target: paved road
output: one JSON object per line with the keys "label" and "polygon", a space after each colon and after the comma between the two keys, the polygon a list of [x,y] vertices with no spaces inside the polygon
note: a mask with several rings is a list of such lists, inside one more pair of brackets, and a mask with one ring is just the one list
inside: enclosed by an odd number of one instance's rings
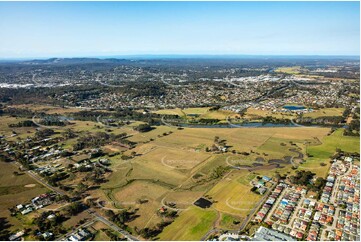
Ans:
{"label": "paved road", "polygon": [[267,199],[269,195],[274,189],[276,187],[277,183],[273,183],[272,187],[270,187],[263,197],[254,207],[251,211],[249,215],[246,218],[241,225],[239,230],[242,231],[246,226],[252,218],[257,211],[258,211],[260,207]]}
{"label": "paved road", "polygon": [[43,178],[42,178],[34,172],[32,171],[26,171],[29,176],[30,176],[38,182],[51,190],[61,195],[68,195],[63,191],[50,185],[43,180]]}
{"label": "paved road", "polygon": [[90,209],[87,209],[88,213],[95,217],[97,219],[105,224],[111,228],[115,231],[121,234],[129,240],[132,241],[139,241],[137,238],[129,234],[129,233],[122,229],[118,226],[104,217],[102,216],[101,216],[94,211]]}
{"label": "paved road", "polygon": [[81,228],[85,228],[91,225],[95,222],[95,219],[92,220],[87,222],[83,224],[78,227],[73,229],[73,230],[69,232],[65,235],[62,236],[58,238],[56,238],[56,241],[59,241],[66,240],[67,236],[68,237],[75,232]]}

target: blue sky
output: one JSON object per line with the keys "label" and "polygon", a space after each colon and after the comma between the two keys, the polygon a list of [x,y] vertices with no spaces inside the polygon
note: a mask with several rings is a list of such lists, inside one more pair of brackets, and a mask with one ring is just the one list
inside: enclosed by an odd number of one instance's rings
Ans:
{"label": "blue sky", "polygon": [[359,2],[0,2],[0,58],[86,56],[132,55],[137,54],[236,54],[277,55],[359,55],[360,47],[360,9]]}

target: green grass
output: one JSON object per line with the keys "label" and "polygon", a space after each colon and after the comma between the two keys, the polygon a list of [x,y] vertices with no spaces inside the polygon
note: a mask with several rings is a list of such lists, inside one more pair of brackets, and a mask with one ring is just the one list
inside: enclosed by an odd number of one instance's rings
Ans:
{"label": "green grass", "polygon": [[335,153],[337,148],[341,149],[342,151],[349,152],[359,152],[360,148],[360,138],[358,137],[348,136],[344,136],[343,133],[344,129],[338,129],[333,133],[329,136],[324,137],[324,138],[321,145],[313,146],[308,147],[307,150],[308,154],[312,156],[313,159],[327,159]]}
{"label": "green grass", "polygon": [[238,224],[234,224],[234,221],[240,221],[240,219],[234,216],[233,216],[226,214],[222,214],[219,226],[223,229],[227,230],[230,229],[238,229],[240,225]]}
{"label": "green grass", "polygon": [[[305,163],[300,166],[299,165],[299,169],[304,169],[309,170],[313,172],[318,176],[325,177],[328,172],[330,157],[336,152],[336,148],[346,152],[359,152],[360,148],[360,138],[351,136],[343,136],[343,129],[338,129],[333,133],[329,136],[325,136],[322,140],[322,144],[313,146],[307,146],[307,152],[309,156]],[[321,166],[321,163],[325,163],[327,166]]]}
{"label": "green grass", "polygon": [[160,240],[200,240],[211,228],[212,230],[212,225],[215,220],[217,216],[216,212],[212,210],[207,209],[203,209],[193,206],[187,210],[181,213],[179,217],[170,225],[165,228],[163,232],[159,236]]}
{"label": "green grass", "polygon": [[98,230],[94,238],[94,241],[110,241],[110,239],[105,233],[105,232],[99,230],[99,232]]}

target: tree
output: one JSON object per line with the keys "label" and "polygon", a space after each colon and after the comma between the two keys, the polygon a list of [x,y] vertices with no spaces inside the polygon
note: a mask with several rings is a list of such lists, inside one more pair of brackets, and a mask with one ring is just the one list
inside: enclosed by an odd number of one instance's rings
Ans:
{"label": "tree", "polygon": [[65,208],[66,211],[71,215],[75,215],[81,212],[85,208],[83,204],[79,202],[74,202],[72,203]]}
{"label": "tree", "polygon": [[134,130],[138,131],[142,133],[152,131],[150,130],[155,129],[148,124],[141,124],[139,125],[135,127],[134,126]]}

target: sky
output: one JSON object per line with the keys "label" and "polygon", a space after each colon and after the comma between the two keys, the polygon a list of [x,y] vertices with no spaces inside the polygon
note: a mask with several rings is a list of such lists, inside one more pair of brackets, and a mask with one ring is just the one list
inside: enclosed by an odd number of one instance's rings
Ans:
{"label": "sky", "polygon": [[0,58],[55,57],[78,57],[124,55],[165,55],[169,54],[196,55],[360,55],[360,2],[0,2]]}

